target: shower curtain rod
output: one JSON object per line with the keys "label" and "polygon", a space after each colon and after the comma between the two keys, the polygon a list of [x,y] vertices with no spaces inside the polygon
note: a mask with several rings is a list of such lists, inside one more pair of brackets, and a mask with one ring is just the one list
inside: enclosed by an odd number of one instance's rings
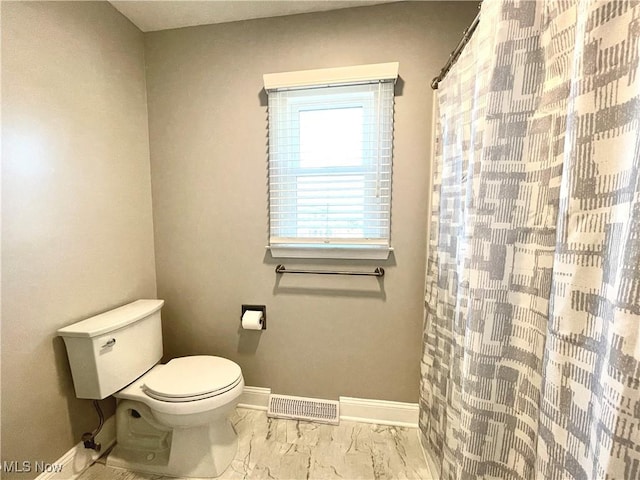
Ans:
{"label": "shower curtain rod", "polygon": [[[479,11],[471,24],[463,33],[463,35],[460,41],[452,53],[451,53],[447,62],[440,72],[431,82],[431,88],[435,90],[438,89],[438,85],[446,76],[449,71],[455,63],[466,45],[472,36],[480,20],[480,11]],[[477,7],[481,9],[481,2]]]}

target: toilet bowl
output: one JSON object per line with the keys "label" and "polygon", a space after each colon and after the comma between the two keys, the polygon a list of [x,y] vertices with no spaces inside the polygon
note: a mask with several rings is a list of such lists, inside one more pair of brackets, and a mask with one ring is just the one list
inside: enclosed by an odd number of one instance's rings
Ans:
{"label": "toilet bowl", "polygon": [[244,383],[240,367],[232,361],[220,357],[210,356],[191,356],[172,359],[167,364],[155,366],[141,377],[114,395],[117,399],[126,399],[144,403],[149,407],[155,419],[163,425],[175,427],[185,427],[207,423],[224,413],[228,413],[237,403],[238,398],[243,391]]}
{"label": "toilet bowl", "polygon": [[244,387],[244,381],[240,367],[230,360],[221,357],[201,355],[175,358],[164,364],[157,364],[162,355],[160,310],[164,302],[160,300],[141,300],[61,329],[57,333],[64,338],[71,367],[77,397],[99,399],[112,395],[117,398],[116,419],[116,445],[106,459],[107,465],[147,473],[179,477],[213,478],[221,475],[234,458],[237,448],[237,436],[228,417],[237,404]]}
{"label": "toilet bowl", "polygon": [[237,437],[228,419],[229,414],[237,404],[244,387],[244,383],[240,367],[230,360],[213,356],[193,356],[176,358],[163,365],[157,365],[141,377],[114,395],[118,400],[116,415],[117,443],[107,458],[107,465],[149,473],[188,477],[214,477],[220,475],[227,467],[235,455],[237,448]]}

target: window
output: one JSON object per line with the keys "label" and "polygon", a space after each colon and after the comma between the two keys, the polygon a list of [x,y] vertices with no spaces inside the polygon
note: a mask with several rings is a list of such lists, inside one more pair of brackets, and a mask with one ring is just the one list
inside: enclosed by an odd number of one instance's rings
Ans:
{"label": "window", "polygon": [[397,75],[398,63],[265,75],[265,84],[269,97],[269,175],[270,249],[274,257],[332,258],[387,258],[390,250],[390,221],[394,85]]}

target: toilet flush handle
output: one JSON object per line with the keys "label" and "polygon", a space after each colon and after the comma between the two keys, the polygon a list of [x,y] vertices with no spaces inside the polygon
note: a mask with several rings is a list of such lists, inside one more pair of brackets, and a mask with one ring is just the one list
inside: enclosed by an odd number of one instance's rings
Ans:
{"label": "toilet flush handle", "polygon": [[106,348],[111,347],[116,344],[116,340],[115,338],[111,338],[111,339],[107,341],[103,346],[102,344],[102,348]]}

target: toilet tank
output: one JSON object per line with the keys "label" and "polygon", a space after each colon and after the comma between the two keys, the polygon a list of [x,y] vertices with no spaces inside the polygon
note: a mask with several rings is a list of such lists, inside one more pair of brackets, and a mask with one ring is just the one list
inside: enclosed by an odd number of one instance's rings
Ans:
{"label": "toilet tank", "polygon": [[157,363],[161,358],[163,353],[160,309],[165,304],[163,300],[142,299],[78,322],[58,330],[58,335],[63,337],[66,347],[77,398],[102,399],[118,391],[139,377]]}

